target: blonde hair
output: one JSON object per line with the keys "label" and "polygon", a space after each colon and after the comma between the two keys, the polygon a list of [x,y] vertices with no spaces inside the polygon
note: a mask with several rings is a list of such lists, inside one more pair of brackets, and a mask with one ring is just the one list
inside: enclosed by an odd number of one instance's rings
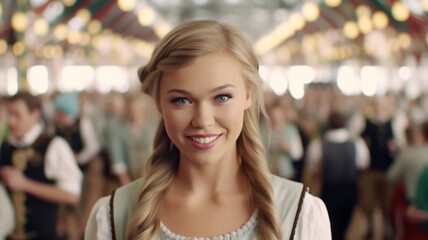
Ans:
{"label": "blonde hair", "polygon": [[[237,141],[237,149],[242,159],[241,166],[249,181],[251,188],[251,202],[258,210],[258,238],[271,240],[282,239],[279,221],[273,202],[273,193],[270,174],[266,162],[266,155],[259,132],[259,116],[266,116],[263,101],[262,83],[258,71],[258,62],[250,43],[240,32],[231,26],[213,21],[204,20],[188,22],[178,26],[165,36],[156,47],[148,64],[139,69],[138,73],[142,86],[142,91],[151,95],[158,103],[158,86],[164,72],[171,72],[189,64],[198,57],[219,51],[227,52],[237,60],[242,65],[242,74],[252,98],[252,105],[245,111],[242,131]],[[150,240],[155,239],[160,230],[160,221],[158,215],[166,189],[171,183],[178,168],[179,154],[178,149],[174,147],[166,132],[163,120],[160,121],[154,141],[154,150],[147,163],[145,176],[139,197],[138,207],[127,230],[127,239]]]}

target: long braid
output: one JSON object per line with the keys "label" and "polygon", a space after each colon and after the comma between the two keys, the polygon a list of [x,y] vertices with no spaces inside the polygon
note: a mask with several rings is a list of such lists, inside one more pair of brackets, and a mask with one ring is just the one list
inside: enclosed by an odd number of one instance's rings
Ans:
{"label": "long braid", "polygon": [[247,138],[247,141],[242,141],[245,143],[241,146],[243,152],[242,157],[248,159],[242,162],[242,166],[247,176],[252,187],[252,191],[251,194],[253,203],[258,209],[258,227],[259,239],[281,239],[281,231],[278,222],[279,222],[273,202],[273,193],[271,183],[271,176],[266,164],[262,163],[260,159],[256,156],[263,156],[263,148],[259,148],[261,143],[254,142],[252,138]]}
{"label": "long braid", "polygon": [[[278,240],[282,239],[282,233],[279,222],[279,218],[273,200],[273,191],[271,182],[272,178],[266,160],[266,155],[264,146],[261,140],[258,123],[259,117],[259,113],[253,109],[248,110],[245,117],[250,119],[244,126],[239,140],[238,141],[238,148],[242,158],[242,167],[248,178],[252,189],[251,196],[253,205],[258,208],[258,239],[263,240]],[[253,103],[257,105],[261,103]]]}
{"label": "long braid", "polygon": [[127,231],[127,239],[147,240],[155,239],[160,227],[158,215],[165,192],[167,188],[171,183],[175,174],[178,164],[178,155],[177,150],[174,146],[171,150],[171,142],[166,135],[166,132],[162,121],[159,125],[154,141],[154,146],[156,146],[147,164],[145,178],[140,193],[137,209],[131,221]]}

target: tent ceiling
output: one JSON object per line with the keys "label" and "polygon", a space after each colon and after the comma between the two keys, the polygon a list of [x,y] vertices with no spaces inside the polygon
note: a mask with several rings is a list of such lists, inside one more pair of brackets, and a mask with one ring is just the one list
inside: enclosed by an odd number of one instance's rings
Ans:
{"label": "tent ceiling", "polygon": [[[19,11],[24,12],[29,20],[28,30],[38,16],[46,18],[48,10],[55,13],[55,8],[60,3],[74,0],[2,0],[2,12],[0,24],[0,38],[7,39],[8,44],[12,45],[17,41],[24,39],[30,53],[45,45],[60,45],[65,52],[78,48],[83,48],[85,52],[89,52],[92,45],[77,46],[64,40],[60,41],[54,38],[54,29],[58,24],[65,23],[70,27],[70,23],[80,9],[87,9],[91,14],[91,20],[99,20],[102,24],[102,29],[126,39],[139,39],[149,43],[154,43],[159,39],[160,35],[156,33],[154,26],[160,22],[167,23],[172,26],[184,21],[196,19],[213,19],[232,24],[241,30],[255,43],[270,33],[278,26],[289,19],[293,12],[301,12],[303,4],[308,1],[288,0],[136,0],[136,5],[133,10],[126,12],[122,11],[116,0],[75,0],[71,6],[56,10],[57,15],[49,20],[49,31],[42,36],[34,36],[27,30],[24,34],[15,32],[11,25],[12,13]],[[262,58],[273,53],[277,55],[288,55],[281,60],[286,64],[299,63],[309,63],[302,44],[308,36],[324,36],[324,40],[315,45],[319,56],[322,47],[321,43],[330,42],[333,47],[343,46],[358,47],[360,52],[353,57],[364,57],[370,60],[377,57],[372,54],[364,54],[367,42],[373,45],[379,44],[379,46],[393,38],[398,40],[401,33],[407,33],[411,38],[411,46],[399,48],[394,55],[399,57],[407,54],[419,56],[428,50],[428,15],[424,7],[425,0],[401,0],[411,11],[410,17],[404,21],[397,21],[392,17],[391,8],[396,0],[343,0],[338,7],[328,7],[322,0],[311,0],[320,6],[320,17],[315,22],[307,22],[303,28],[295,32],[266,51],[260,53]],[[343,27],[347,21],[358,21],[357,6],[365,5],[371,10],[371,14],[377,11],[384,12],[389,19],[387,29],[379,31],[383,34],[361,34],[353,40],[343,36]],[[156,23],[143,27],[138,20],[138,7],[148,6],[156,11]],[[344,60],[340,58],[325,59],[322,61],[333,62]],[[87,32],[85,24],[78,31]],[[336,40],[331,41],[325,35]],[[95,35],[90,35],[91,41]]]}

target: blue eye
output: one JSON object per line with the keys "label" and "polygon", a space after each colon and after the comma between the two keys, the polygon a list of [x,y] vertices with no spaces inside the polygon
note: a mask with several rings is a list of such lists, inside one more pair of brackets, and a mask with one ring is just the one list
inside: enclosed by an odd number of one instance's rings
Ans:
{"label": "blue eye", "polygon": [[228,101],[231,97],[230,95],[224,94],[222,95],[220,95],[216,96],[216,101],[220,102],[224,102]]}
{"label": "blue eye", "polygon": [[189,100],[185,98],[175,98],[171,100],[171,102],[177,105],[184,105],[189,103]]}

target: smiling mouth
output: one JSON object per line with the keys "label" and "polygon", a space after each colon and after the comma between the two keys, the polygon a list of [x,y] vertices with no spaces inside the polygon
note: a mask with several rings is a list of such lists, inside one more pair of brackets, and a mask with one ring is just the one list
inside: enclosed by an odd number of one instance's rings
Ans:
{"label": "smiling mouth", "polygon": [[216,140],[219,136],[212,136],[208,137],[190,137],[190,139],[198,143],[203,144],[208,144]]}

